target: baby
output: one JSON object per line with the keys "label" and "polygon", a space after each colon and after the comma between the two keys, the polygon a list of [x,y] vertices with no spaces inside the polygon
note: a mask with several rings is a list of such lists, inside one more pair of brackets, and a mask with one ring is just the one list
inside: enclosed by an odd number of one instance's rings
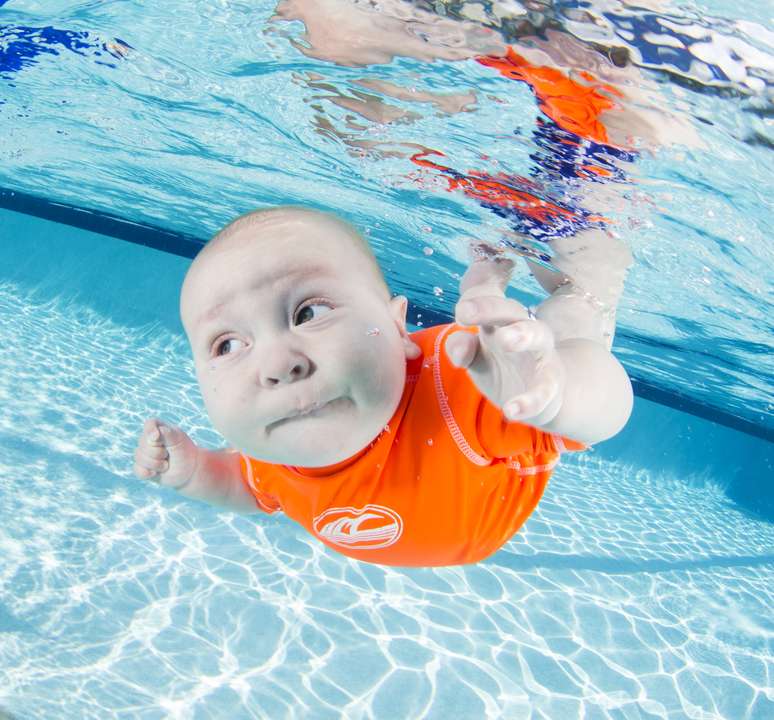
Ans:
{"label": "baby", "polygon": [[463,277],[455,324],[432,327],[410,334],[406,327],[406,297],[392,297],[369,246],[354,228],[336,217],[308,209],[281,207],[249,213],[232,222],[209,242],[191,264],[181,291],[181,316],[191,346],[203,400],[213,425],[236,450],[212,451],[197,447],[183,431],[155,419],[146,421],[135,455],[135,475],[221,507],[242,512],[284,512],[331,548],[359,560],[398,566],[435,566],[479,562],[500,548],[520,527],[537,504],[562,450],[576,450],[614,435],[625,425],[631,411],[632,391],[626,372],[608,350],[609,335],[597,303],[565,281],[533,314],[505,294],[513,263],[483,247]]}

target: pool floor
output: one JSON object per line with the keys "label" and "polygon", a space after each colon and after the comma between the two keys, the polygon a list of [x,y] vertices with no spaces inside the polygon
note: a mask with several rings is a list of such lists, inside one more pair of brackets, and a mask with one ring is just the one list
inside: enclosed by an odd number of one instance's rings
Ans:
{"label": "pool floor", "polygon": [[74,298],[45,298],[23,286],[0,282],[0,449],[0,706],[18,720],[53,717],[57,720],[255,718],[470,718],[717,718],[763,720],[774,716],[773,682],[774,526],[730,500],[722,479],[710,473],[680,476],[625,463],[594,451],[568,457],[557,470],[535,515],[504,549],[480,565],[429,570],[404,570],[366,565],[334,554],[284,517],[242,517],[219,512],[131,478],[131,454],[143,417],[153,413],[184,425],[200,443],[218,444],[204,420],[183,338],[162,324],[120,324]]}

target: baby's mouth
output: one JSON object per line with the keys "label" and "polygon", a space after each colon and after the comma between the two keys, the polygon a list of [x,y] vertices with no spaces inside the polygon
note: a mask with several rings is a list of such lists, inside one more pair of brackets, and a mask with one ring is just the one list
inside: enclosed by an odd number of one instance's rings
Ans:
{"label": "baby's mouth", "polygon": [[299,409],[294,409],[290,411],[282,417],[269,423],[266,427],[267,433],[286,423],[306,418],[323,417],[351,403],[350,399],[342,397],[330,401],[322,402],[316,402]]}

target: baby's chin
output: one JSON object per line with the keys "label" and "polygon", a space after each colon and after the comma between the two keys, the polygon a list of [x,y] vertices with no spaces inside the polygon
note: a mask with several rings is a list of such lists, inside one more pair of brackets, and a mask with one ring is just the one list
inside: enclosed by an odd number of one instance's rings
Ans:
{"label": "baby's chin", "polygon": [[352,457],[369,445],[380,433],[389,419],[383,421],[379,418],[345,420],[334,417],[303,416],[290,419],[270,429],[253,448],[245,448],[248,455],[269,463],[312,468],[324,467],[342,462]]}
{"label": "baby's chin", "polygon": [[355,455],[370,443],[376,436],[370,440],[346,445],[340,443],[332,444],[327,444],[322,441],[316,442],[313,437],[306,440],[302,449],[295,447],[276,447],[278,445],[255,447],[252,451],[248,450],[247,454],[255,458],[272,464],[311,468],[320,468],[340,463]]}

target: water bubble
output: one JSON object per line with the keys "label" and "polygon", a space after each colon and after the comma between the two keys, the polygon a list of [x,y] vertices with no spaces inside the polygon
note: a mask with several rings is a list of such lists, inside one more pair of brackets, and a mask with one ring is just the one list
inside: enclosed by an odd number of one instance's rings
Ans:
{"label": "water bubble", "polygon": [[428,247],[424,247],[423,250],[424,255],[429,256],[431,256],[432,255],[434,251],[432,248]]}
{"label": "water bubble", "polygon": [[433,228],[431,226],[427,225],[422,227],[423,232],[427,233],[431,233],[433,232]]}
{"label": "water bubble", "polygon": [[433,287],[433,292],[435,296],[439,297],[443,295],[443,291],[441,287],[437,286]]}
{"label": "water bubble", "polygon": [[427,444],[430,446],[434,445],[433,444],[433,442],[432,438],[428,438],[427,440]]}

